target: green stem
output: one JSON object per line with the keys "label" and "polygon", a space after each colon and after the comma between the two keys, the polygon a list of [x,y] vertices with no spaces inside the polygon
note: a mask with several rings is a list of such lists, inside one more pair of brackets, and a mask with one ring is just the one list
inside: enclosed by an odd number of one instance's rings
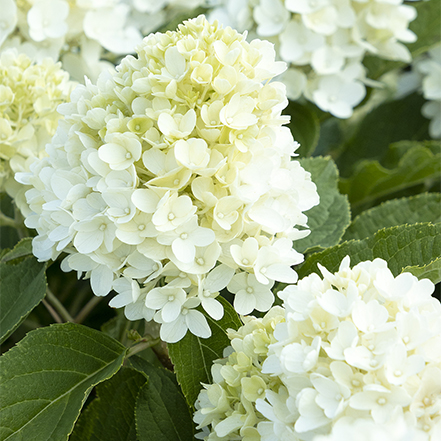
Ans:
{"label": "green stem", "polygon": [[48,300],[53,307],[62,318],[64,321],[69,322],[74,322],[74,320],[66,309],[58,299],[51,291],[47,286],[46,292],[46,296]]}
{"label": "green stem", "polygon": [[74,322],[78,323],[82,323],[87,317],[90,313],[98,304],[102,299],[102,297],[99,297],[94,295],[88,302],[80,311],[75,318]]}
{"label": "green stem", "polygon": [[15,220],[5,215],[1,212],[0,213],[0,226],[6,226],[17,227]]}
{"label": "green stem", "polygon": [[135,343],[135,345],[129,348],[128,352],[127,353],[126,358],[128,358],[146,349],[156,345],[161,341],[159,338],[153,339],[146,337],[139,341],[139,343]]}
{"label": "green stem", "polygon": [[60,317],[53,307],[44,299],[43,298],[42,302],[54,320],[58,323],[63,323],[62,319]]}

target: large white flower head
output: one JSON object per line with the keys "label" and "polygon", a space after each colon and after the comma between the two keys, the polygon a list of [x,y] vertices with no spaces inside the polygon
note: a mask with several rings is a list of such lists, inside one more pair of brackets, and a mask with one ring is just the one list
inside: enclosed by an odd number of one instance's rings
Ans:
{"label": "large white flower head", "polygon": [[69,94],[75,84],[69,81],[69,75],[60,68],[60,63],[55,64],[51,59],[46,59],[40,63],[32,63],[29,57],[23,54],[19,54],[14,50],[9,50],[0,54],[0,185],[1,191],[6,190],[23,212],[28,211],[24,194],[26,188],[14,181],[14,173],[29,171],[30,164],[36,159],[46,156],[45,145],[55,133],[61,115],[56,110],[58,105],[68,101]]}
{"label": "large white flower head", "polygon": [[65,118],[47,149],[50,157],[33,166],[32,174],[21,178],[35,187],[26,194],[34,213],[25,220],[29,226],[36,228],[39,234],[34,240],[34,252],[40,260],[54,259],[63,251],[70,253],[62,266],[67,270],[86,272],[96,295],[105,295],[114,287],[120,294],[111,301],[112,306],[125,307],[127,317],[153,319],[162,324],[161,337],[167,341],[178,341],[188,330],[203,337],[211,335],[206,320],[195,308],[200,305],[215,320],[223,316],[223,308],[215,298],[225,286],[236,295],[234,305],[238,313],[245,314],[253,310],[268,311],[274,300],[271,288],[275,281],[296,282],[297,276],[291,266],[302,261],[304,257],[292,248],[293,240],[305,236],[307,218],[303,213],[318,203],[318,195],[309,173],[291,158],[297,146],[289,130],[281,125],[289,120],[280,113],[287,103],[283,84],[268,81],[283,70],[284,62],[275,62],[272,44],[258,40],[247,43],[244,36],[229,28],[223,29],[201,16],[180,26],[178,31],[149,35],[138,48],[138,57],[126,56],[114,72],[103,72],[95,86],[90,83],[76,88],[69,103],[58,108]]}
{"label": "large white flower head", "polygon": [[[258,369],[254,376],[265,380],[270,378],[273,384],[253,402],[254,419],[244,417],[250,407],[245,401],[234,409],[214,405],[215,390],[228,389],[227,397],[241,397],[244,392],[244,384],[235,383],[235,390],[224,385],[231,377],[223,375],[227,368],[213,368],[213,372],[220,372],[213,386],[207,386],[201,393],[195,420],[205,431],[203,436],[210,440],[247,439],[245,428],[250,425],[260,434],[250,439],[263,440],[354,440],[373,441],[392,432],[396,436],[389,439],[436,440],[441,432],[441,303],[431,295],[435,287],[428,279],[419,280],[410,273],[403,273],[394,278],[385,261],[378,259],[361,263],[350,269],[348,256],[343,261],[338,272],[332,274],[320,266],[324,278],[314,273],[278,293],[284,302],[284,318],[278,320],[269,349],[257,363]],[[228,358],[242,358],[241,352],[253,352],[253,345],[245,344],[246,336],[241,345],[231,344],[236,352]],[[248,379],[252,362],[245,361],[243,370]],[[243,411],[241,416],[233,419],[234,410],[239,407]],[[396,431],[404,419],[408,431]],[[230,364],[224,360],[214,364]],[[358,427],[359,435],[352,437]]]}
{"label": "large white flower head", "polygon": [[209,15],[240,30],[249,29],[253,35],[270,39],[276,44],[279,58],[290,63],[290,67],[283,76],[290,99],[297,99],[303,95],[323,110],[331,113],[338,118],[347,118],[351,116],[354,107],[361,102],[365,95],[366,73],[362,61],[366,53],[386,59],[410,61],[410,53],[403,43],[415,42],[417,36],[408,29],[408,25],[417,15],[414,7],[403,4],[403,0],[223,0]]}
{"label": "large white flower head", "polygon": [[62,60],[64,68],[78,81],[82,81],[85,74],[94,81],[102,70],[112,66],[112,62],[119,56],[134,53],[135,46],[142,41],[142,36],[156,30],[178,14],[192,9],[200,5],[204,0],[196,0],[184,2],[174,0],[41,0],[0,0],[0,51],[13,46],[30,56],[33,60],[40,61],[47,56],[57,60]]}

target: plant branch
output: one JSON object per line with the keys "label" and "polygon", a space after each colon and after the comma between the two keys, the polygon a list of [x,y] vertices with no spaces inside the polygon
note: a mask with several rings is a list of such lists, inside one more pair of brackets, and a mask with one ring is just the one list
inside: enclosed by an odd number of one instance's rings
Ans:
{"label": "plant branch", "polygon": [[0,226],[6,226],[17,227],[16,221],[14,219],[7,216],[1,212],[0,213]]}
{"label": "plant branch", "polygon": [[126,358],[128,358],[148,348],[156,345],[162,341],[158,338],[154,339],[152,338],[146,337],[136,343],[131,347],[129,349],[127,353]]}
{"label": "plant branch", "polygon": [[46,295],[47,299],[53,307],[62,318],[64,321],[69,322],[74,322],[74,320],[70,314],[58,299],[52,292],[49,288],[48,286],[46,290]]}
{"label": "plant branch", "polygon": [[60,317],[53,307],[44,299],[43,298],[42,302],[54,320],[58,323],[63,323],[62,319]]}
{"label": "plant branch", "polygon": [[102,297],[99,297],[94,295],[80,311],[74,319],[75,323],[82,323],[87,317],[90,313],[98,304],[102,299]]}

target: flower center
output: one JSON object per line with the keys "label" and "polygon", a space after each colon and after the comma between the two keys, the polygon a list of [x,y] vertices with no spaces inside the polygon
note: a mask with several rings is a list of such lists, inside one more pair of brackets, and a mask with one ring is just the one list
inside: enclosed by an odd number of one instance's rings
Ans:
{"label": "flower center", "polygon": [[129,152],[127,152],[125,156],[126,159],[131,159],[132,158],[132,154]]}
{"label": "flower center", "polygon": [[197,264],[201,266],[203,266],[205,264],[205,260],[202,258],[197,258],[196,261]]}
{"label": "flower center", "polygon": [[181,315],[187,315],[189,311],[188,308],[184,307],[183,307],[181,311]]}
{"label": "flower center", "polygon": [[144,224],[140,224],[139,226],[138,224],[138,229],[139,231],[143,231],[145,229],[145,225]]}
{"label": "flower center", "polygon": [[377,402],[379,405],[383,405],[386,404],[387,400],[383,397],[379,397],[381,398],[378,398]]}
{"label": "flower center", "polygon": [[100,225],[99,229],[102,231],[104,231],[106,228],[106,223],[105,225],[104,223]]}
{"label": "flower center", "polygon": [[186,233],[182,233],[180,236],[180,237],[182,240],[186,240],[188,238],[188,234]]}
{"label": "flower center", "polygon": [[247,293],[252,294],[254,291],[255,290],[251,287],[247,287],[246,289]]}
{"label": "flower center", "polygon": [[168,297],[168,301],[171,302],[175,300],[175,297],[173,295],[169,295]]}
{"label": "flower center", "polygon": [[168,216],[168,220],[170,220],[170,221],[175,219],[175,217],[174,213],[169,213]]}

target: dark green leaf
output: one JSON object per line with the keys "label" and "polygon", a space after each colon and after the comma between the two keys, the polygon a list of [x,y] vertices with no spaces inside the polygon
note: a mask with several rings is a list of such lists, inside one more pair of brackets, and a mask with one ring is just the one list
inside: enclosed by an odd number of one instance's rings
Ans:
{"label": "dark green leaf", "polygon": [[307,157],[312,154],[318,142],[320,131],[320,126],[318,117],[311,109],[299,103],[291,101],[289,104],[284,113],[291,115],[291,120],[289,127],[293,135],[295,141],[299,142],[300,146],[295,152],[302,157]]}
{"label": "dark green leaf", "polygon": [[305,238],[294,242],[294,248],[298,251],[302,253],[322,248],[326,248],[337,244],[350,222],[350,209],[347,196],[340,194],[338,187],[338,171],[336,165],[330,158],[314,157],[299,160],[302,166],[311,173],[312,181],[316,184],[320,199],[320,203],[305,213],[308,217],[308,223],[311,233]]}
{"label": "dark green leaf", "polygon": [[[380,198],[419,184],[429,182],[434,179],[439,179],[441,168],[441,146],[436,142],[427,143],[411,142],[399,143],[398,147],[405,147],[405,149],[398,149],[405,151],[395,168],[385,168],[377,160],[368,160],[360,162],[351,178],[341,180],[340,190],[348,195],[352,208],[354,208],[369,204],[372,205],[376,199]],[[392,149],[396,146],[391,146]]]}
{"label": "dark green leaf", "polygon": [[434,260],[430,263],[426,265],[422,266],[408,266],[402,270],[406,272],[411,272],[412,274],[420,279],[427,278],[431,280],[434,284],[441,283],[441,257]]}
{"label": "dark green leaf", "polygon": [[405,140],[418,141],[429,139],[428,129],[429,121],[421,115],[421,106],[425,101],[423,97],[418,94],[412,94],[402,99],[385,103],[372,110],[359,124],[358,129],[355,133],[342,149],[342,153],[336,161],[339,169],[342,176],[347,177],[351,174],[356,165],[359,160],[368,159],[376,159],[381,161],[388,149],[389,145],[396,142]]}
{"label": "dark green leaf", "polygon": [[67,439],[79,414],[80,410],[93,386],[113,376],[121,366],[126,350],[120,343],[100,332],[78,324],[64,323],[31,331],[24,339],[0,358],[0,388],[1,392],[0,409],[0,440],[5,441],[62,441]]}
{"label": "dark green leaf", "polygon": [[211,371],[211,367],[213,360],[223,357],[223,351],[230,343],[225,331],[229,328],[237,329],[242,325],[238,316],[234,309],[226,300],[219,296],[217,299],[224,305],[224,316],[221,320],[217,321],[206,315],[209,324],[212,331],[212,336],[206,340],[189,333],[180,341],[176,343],[168,345],[170,357],[174,365],[176,376],[189,405],[193,407],[201,388],[201,383],[210,383],[212,380]]}
{"label": "dark green leaf", "polygon": [[192,416],[191,412],[179,387],[173,374],[165,369],[156,367],[147,362],[139,357],[134,356],[129,359],[132,366],[141,372],[145,373],[148,377],[148,382],[143,385],[137,398],[135,411],[137,436],[139,441],[194,441]]}
{"label": "dark green leaf", "polygon": [[391,271],[396,276],[405,268],[410,266],[418,268],[423,268],[441,256],[441,224],[420,223],[411,225],[404,225],[382,229],[372,236],[361,240],[352,240],[314,254],[307,259],[297,272],[301,278],[313,272],[319,273],[318,262],[332,272],[337,271],[341,261],[346,255],[350,256],[352,266],[362,261],[380,258],[386,260]]}
{"label": "dark green leaf", "polygon": [[30,238],[25,238],[20,241],[12,250],[4,254],[1,258],[1,262],[10,262],[17,259],[33,255],[32,250],[32,238],[28,237]]}
{"label": "dark green leaf", "polygon": [[137,397],[141,388],[147,381],[147,377],[136,370],[128,367],[122,367],[118,373],[108,380],[103,382],[96,387],[97,396],[81,415],[69,440],[74,441],[137,441],[136,433],[135,414],[135,406]]}
{"label": "dark green leaf", "polygon": [[412,224],[420,222],[429,222],[436,223],[441,221],[441,193],[425,193],[416,196],[391,200],[373,208],[363,212],[355,218],[343,236],[344,241],[355,239],[361,239],[371,236],[379,230],[383,228],[407,224]]}
{"label": "dark green leaf", "polygon": [[[46,289],[45,264],[39,263],[35,257],[29,257],[16,264],[0,262],[0,342],[2,342],[15,330],[26,317],[41,301],[45,297]],[[3,257],[7,258],[15,249]]]}

